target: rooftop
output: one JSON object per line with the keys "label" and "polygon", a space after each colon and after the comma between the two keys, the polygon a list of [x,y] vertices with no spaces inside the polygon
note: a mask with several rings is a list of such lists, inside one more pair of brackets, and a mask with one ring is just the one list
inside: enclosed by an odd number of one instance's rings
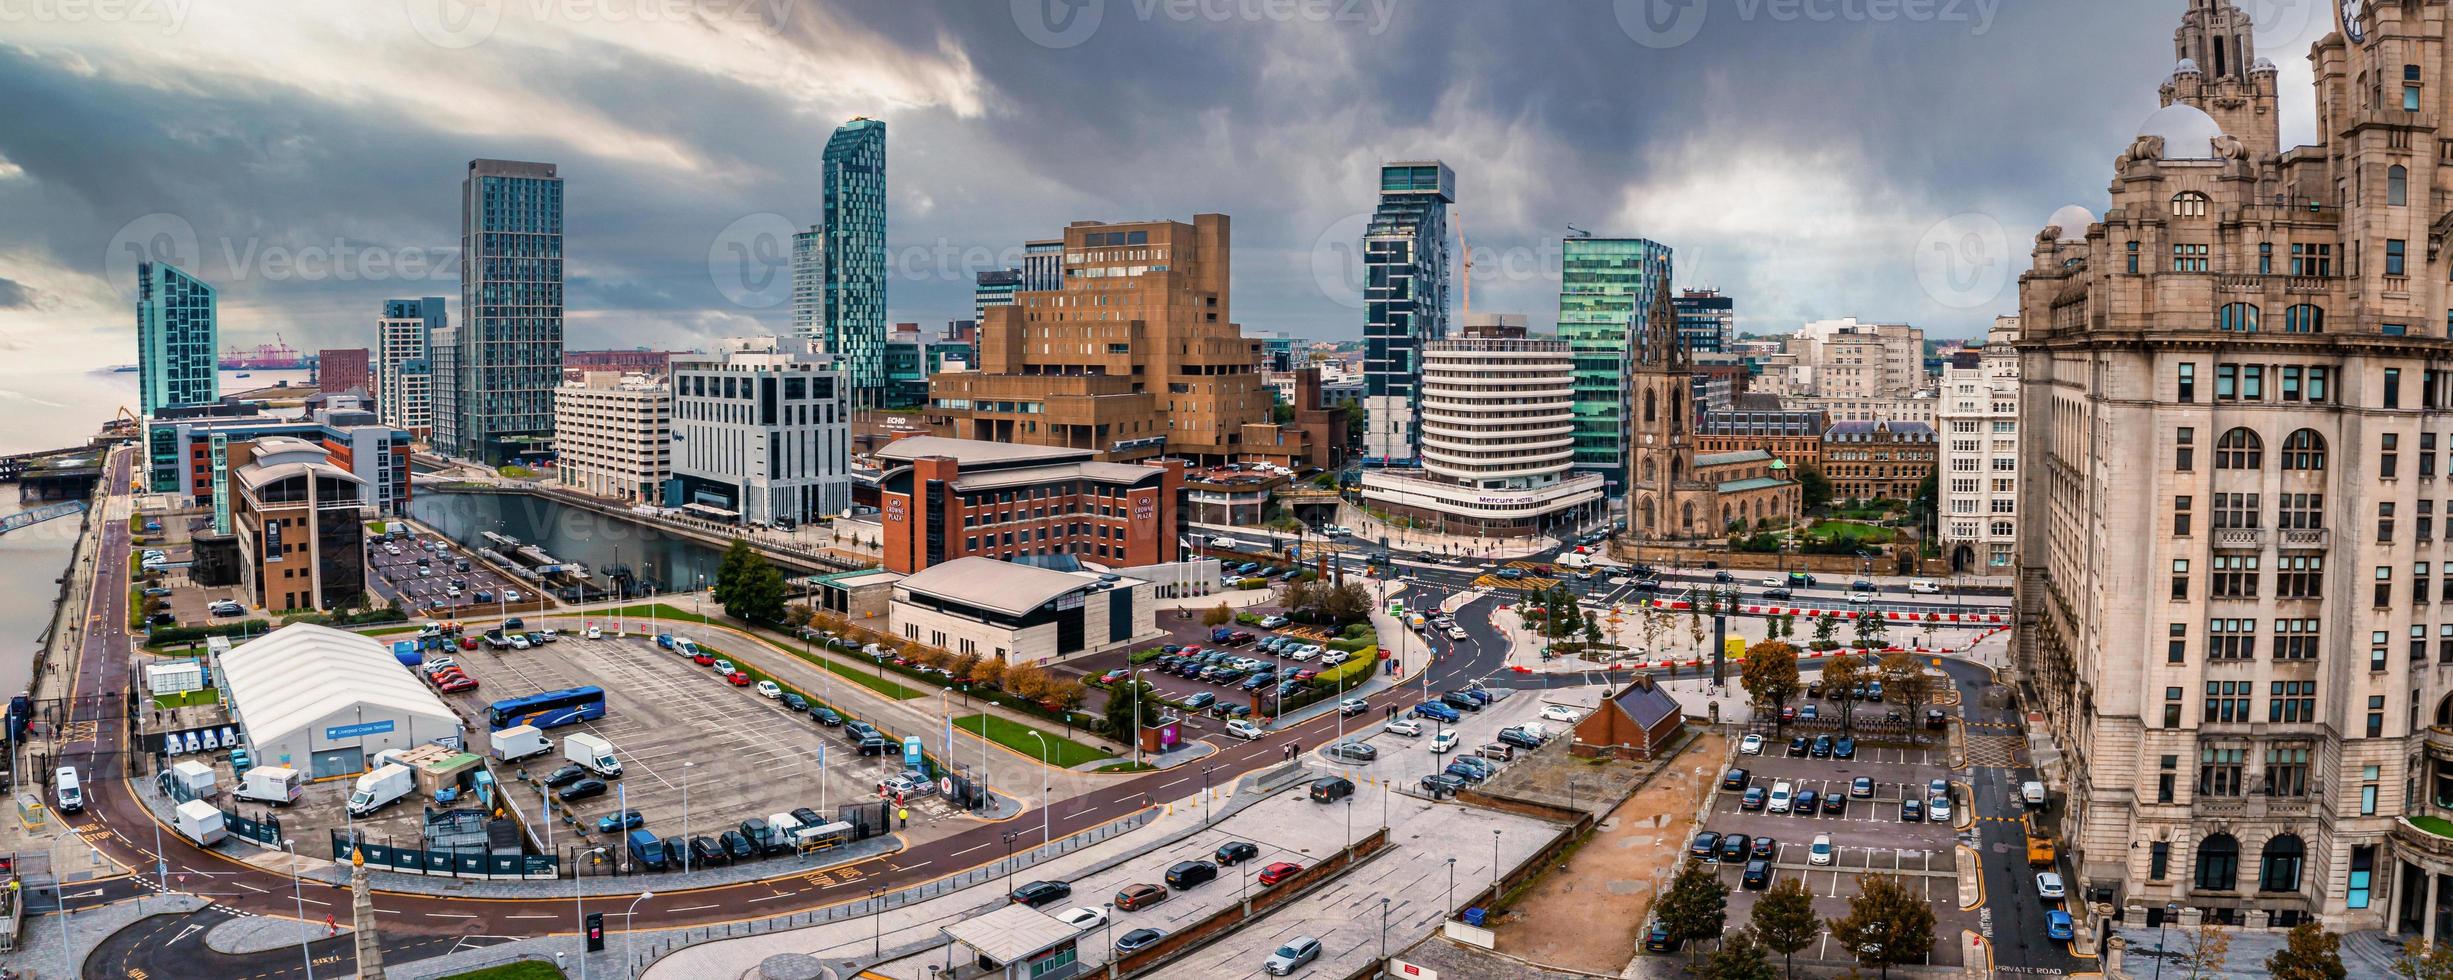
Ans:
{"label": "rooftop", "polygon": [[1081,934],[1074,927],[1029,905],[1016,903],[966,918],[941,929],[952,940],[972,948],[982,957],[1000,964],[1015,963],[1060,944],[1076,939]]}
{"label": "rooftop", "polygon": [[1770,452],[1760,449],[1746,449],[1733,451],[1697,454],[1693,464],[1698,468],[1722,466],[1759,462],[1767,462],[1774,458]]}
{"label": "rooftop", "polygon": [[978,556],[968,556],[932,566],[909,576],[897,585],[901,589],[947,599],[1011,615],[1021,615],[1068,594],[1100,585],[1100,578],[1095,574],[1063,572]]}
{"label": "rooftop", "polygon": [[302,622],[286,626],[219,656],[223,678],[255,744],[276,744],[295,731],[356,703],[438,718],[456,725],[459,720],[447,705],[397,661],[382,642],[351,632]]}
{"label": "rooftop", "polygon": [[1787,485],[1792,481],[1774,477],[1761,477],[1742,480],[1719,483],[1716,490],[1722,494],[1736,493]]}
{"label": "rooftop", "polygon": [[1680,704],[1669,694],[1647,678],[1632,683],[1612,700],[1641,729],[1649,730],[1664,718],[1681,714]]}
{"label": "rooftop", "polygon": [[897,440],[877,449],[872,455],[879,460],[905,462],[924,457],[950,457],[963,464],[976,464],[1035,460],[1049,462],[1086,460],[1095,455],[1092,451],[1053,447],[1024,445],[936,436],[914,436]]}

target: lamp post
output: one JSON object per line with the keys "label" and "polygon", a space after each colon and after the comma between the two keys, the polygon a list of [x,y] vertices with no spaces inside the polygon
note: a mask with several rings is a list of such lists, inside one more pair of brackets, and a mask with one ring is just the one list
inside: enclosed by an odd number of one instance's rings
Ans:
{"label": "lamp post", "polygon": [[873,923],[873,956],[882,956],[882,904],[880,900],[883,893],[883,888],[871,887],[868,891]]}
{"label": "lamp post", "polygon": [[1105,927],[1105,939],[1109,961],[1108,975],[1112,980],[1116,977],[1118,968],[1117,964],[1118,958],[1115,954],[1113,940],[1113,920],[1114,903],[1110,901],[1103,904],[1104,915],[1102,920]]}
{"label": "lamp post", "polygon": [[[580,966],[579,973],[581,980],[585,980],[587,973],[587,958],[584,942],[586,927],[586,920],[584,912],[584,895],[581,888],[581,875],[579,867],[575,859],[573,869],[575,921],[583,938],[582,950],[578,958]],[[592,859],[607,853],[604,847],[595,847],[579,853],[576,857]]]}
{"label": "lamp post", "polygon": [[1443,908],[1443,917],[1453,914],[1455,907],[1453,896],[1456,858],[1450,856],[1446,861],[1448,877],[1447,901]]}
{"label": "lamp post", "polygon": [[2155,975],[2155,980],[2159,980],[2165,956],[2166,942],[2169,926],[2179,913],[2178,903],[2167,903],[2159,930]]}
{"label": "lamp post", "polygon": [[992,797],[987,796],[991,783],[988,761],[988,751],[989,739],[987,731],[989,711],[999,703],[993,698],[984,696],[980,718],[981,761],[980,766],[981,785],[986,804],[992,811],[994,805]]}
{"label": "lamp post", "polygon": [[1499,829],[1493,829],[1493,838],[1492,899],[1494,903],[1500,898],[1499,887],[1500,880],[1499,863],[1499,842],[1503,831]]}
{"label": "lamp post", "polygon": [[683,765],[684,775],[682,790],[682,807],[683,839],[685,843],[683,849],[683,861],[685,874],[689,871],[691,850],[688,846],[690,824],[689,811],[689,789],[691,772],[695,765],[694,761],[685,761]]}
{"label": "lamp post", "polygon": [[[638,904],[654,897],[652,890],[644,890],[634,900],[624,914],[625,944],[625,963],[632,963],[633,937],[635,930],[635,911]],[[635,972],[630,968],[626,967],[626,972]]]}
{"label": "lamp post", "polygon": [[[312,961],[306,929],[306,921],[303,910],[303,899],[298,874],[298,862],[294,839],[285,838],[282,843],[284,850],[290,854],[290,868],[293,881],[293,892],[294,904],[301,928],[300,939],[301,954],[306,980],[313,980]],[[65,915],[65,906],[63,902],[61,914]]]}
{"label": "lamp post", "polygon": [[1204,813],[1204,825],[1209,824],[1211,817],[1210,800],[1212,775],[1219,766],[1213,765],[1204,765],[1202,772],[1204,783],[1203,793]]}
{"label": "lamp post", "polygon": [[1390,898],[1383,895],[1380,899],[1381,912],[1380,935],[1380,959],[1384,961],[1387,959],[1386,945],[1387,931],[1387,920],[1390,904]]}
{"label": "lamp post", "polygon": [[1043,752],[1043,774],[1041,804],[1043,816],[1043,845],[1052,839],[1050,835],[1050,814],[1052,802],[1050,798],[1050,747],[1042,735],[1035,728],[1027,732],[1041,744]]}

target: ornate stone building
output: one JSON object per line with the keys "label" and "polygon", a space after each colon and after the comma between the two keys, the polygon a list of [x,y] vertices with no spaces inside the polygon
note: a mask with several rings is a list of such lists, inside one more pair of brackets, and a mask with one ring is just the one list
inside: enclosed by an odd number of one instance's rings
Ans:
{"label": "ornate stone building", "polygon": [[2071,896],[2152,926],[2168,902],[2252,926],[2318,917],[2335,929],[2386,929],[2444,939],[2453,920],[2453,841],[2406,819],[2453,810],[2453,573],[2434,521],[2453,512],[2441,450],[2453,450],[2453,343],[2448,343],[2448,166],[2453,166],[2453,72],[2445,0],[2369,0],[2313,48],[2317,145],[2279,149],[2274,65],[2255,55],[2248,16],[2226,0],[2191,0],[2176,34],[2178,61],[2137,138],[2116,156],[2104,219],[2067,207],[2036,237],[2032,268],[2021,276],[2017,631],[2018,672],[2062,753],[2044,769],[2068,796],[2063,821],[2076,876]]}
{"label": "ornate stone building", "polygon": [[1718,538],[1732,525],[1779,519],[1794,512],[1798,487],[1772,453],[1760,449],[1698,454],[1693,410],[1691,358],[1679,335],[1666,276],[1658,279],[1650,314],[1638,325],[1629,377],[1631,412],[1627,425],[1629,535],[1638,540],[1657,540]]}

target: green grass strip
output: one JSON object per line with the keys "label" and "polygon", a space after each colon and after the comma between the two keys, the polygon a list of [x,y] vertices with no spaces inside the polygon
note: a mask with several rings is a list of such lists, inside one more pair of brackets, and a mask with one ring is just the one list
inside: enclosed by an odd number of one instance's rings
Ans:
{"label": "green grass strip", "polygon": [[[992,715],[974,714],[954,719],[953,728],[978,735],[984,719],[988,739],[1032,758],[1043,758],[1043,748],[1039,739],[1045,738],[1046,758],[1052,766],[1067,768],[1112,757],[1111,753],[1048,732]],[[1035,731],[1040,738],[1031,737]]]}

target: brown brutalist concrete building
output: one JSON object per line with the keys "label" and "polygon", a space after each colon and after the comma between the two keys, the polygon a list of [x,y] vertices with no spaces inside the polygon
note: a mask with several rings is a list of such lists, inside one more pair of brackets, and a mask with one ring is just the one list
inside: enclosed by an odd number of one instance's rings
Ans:
{"label": "brown brutalist concrete building", "polygon": [[934,375],[925,419],[941,432],[955,438],[1090,450],[1106,461],[1133,461],[1172,455],[1205,464],[1232,462],[1242,453],[1242,426],[1270,421],[1271,396],[1260,381],[1261,344],[1244,338],[1229,314],[1230,219],[1221,214],[1199,214],[1190,222],[1075,222],[1065,230],[1061,288],[1017,293],[1014,305],[989,308],[979,330],[978,369]]}

